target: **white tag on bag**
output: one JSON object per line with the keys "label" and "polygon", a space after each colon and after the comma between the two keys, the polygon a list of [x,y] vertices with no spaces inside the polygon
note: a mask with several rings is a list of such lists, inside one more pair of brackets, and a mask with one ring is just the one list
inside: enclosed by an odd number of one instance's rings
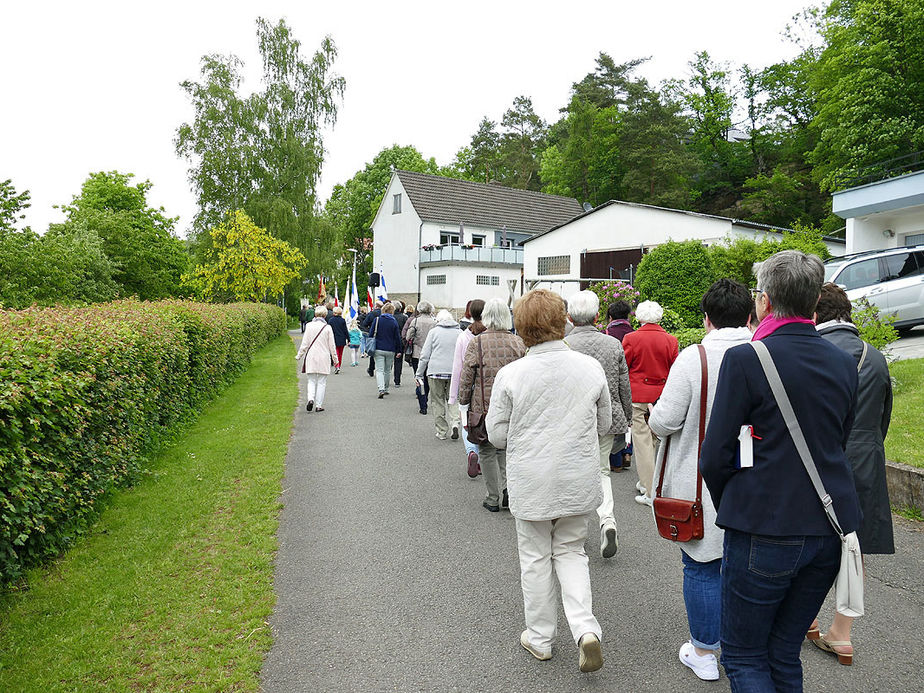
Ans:
{"label": "white tag on bag", "polygon": [[739,468],[753,468],[753,427],[749,425],[741,426],[738,438],[739,446]]}

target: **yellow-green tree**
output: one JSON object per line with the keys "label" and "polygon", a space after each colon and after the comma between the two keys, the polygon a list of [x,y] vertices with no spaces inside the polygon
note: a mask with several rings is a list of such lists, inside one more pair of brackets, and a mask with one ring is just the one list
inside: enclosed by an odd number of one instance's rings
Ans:
{"label": "yellow-green tree", "polygon": [[224,222],[209,230],[210,242],[205,254],[205,263],[197,265],[186,279],[205,299],[215,301],[233,300],[244,301],[262,301],[281,295],[287,283],[299,275],[299,271],[307,265],[306,259],[297,248],[270,235],[265,229],[258,227],[244,211],[238,210],[228,215]]}

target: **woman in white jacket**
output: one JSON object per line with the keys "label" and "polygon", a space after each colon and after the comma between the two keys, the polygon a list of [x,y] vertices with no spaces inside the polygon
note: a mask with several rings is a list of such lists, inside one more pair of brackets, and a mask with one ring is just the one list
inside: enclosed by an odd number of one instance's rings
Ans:
{"label": "woman in white jacket", "polygon": [[[663,467],[665,471],[661,496],[693,500],[696,495],[698,459],[701,369],[698,345],[691,345],[682,351],[672,366],[662,393],[649,418],[650,429],[664,441],[669,438],[669,445],[660,444],[654,472],[654,484],[656,488]],[[719,648],[721,613],[721,588],[720,575],[724,531],[715,525],[716,511],[708,489],[702,484],[704,535],[702,539],[679,544],[684,570],[683,591],[691,638],[680,648],[679,659],[702,680],[717,680],[719,676],[716,654]],[[750,341],[752,335],[747,326],[753,301],[749,291],[744,285],[729,279],[721,279],[713,284],[703,297],[701,304],[707,333],[702,341],[707,363],[707,380],[706,424],[708,425],[718,374],[725,352],[730,348]],[[665,468],[664,449],[669,449]]]}
{"label": "woman in white jacket", "polygon": [[319,306],[315,311],[315,317],[306,327],[301,345],[296,356],[298,362],[305,356],[305,362],[302,372],[307,373],[307,403],[306,408],[309,412],[314,409],[318,412],[324,411],[323,404],[326,388],[326,381],[331,369],[332,364],[336,361],[336,346],[332,328],[327,324],[326,317],[328,312],[325,306]]}
{"label": "woman in white jacket", "polygon": [[510,510],[516,521],[526,628],[520,636],[521,645],[540,661],[550,659],[557,632],[556,575],[571,634],[579,649],[579,667],[582,672],[595,671],[603,665],[600,625],[593,615],[588,560],[583,547],[588,535],[589,516],[602,502],[599,468],[599,436],[609,431],[612,423],[610,399],[604,370],[595,358],[570,350],[563,341],[567,314],[564,302],[556,293],[535,289],[519,299],[514,308],[515,327],[528,348],[526,356],[500,368],[494,381],[486,423],[489,440],[495,447],[506,450]]}

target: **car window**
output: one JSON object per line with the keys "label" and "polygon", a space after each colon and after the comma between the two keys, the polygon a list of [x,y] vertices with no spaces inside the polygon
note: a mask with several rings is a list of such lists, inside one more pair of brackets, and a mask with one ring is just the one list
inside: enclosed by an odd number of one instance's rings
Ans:
{"label": "car window", "polygon": [[839,270],[843,267],[844,263],[842,262],[829,262],[824,264],[825,273],[824,277],[826,282],[830,282]]}
{"label": "car window", "polygon": [[923,270],[918,265],[915,257],[919,253],[912,253],[901,253],[885,256],[884,259],[887,268],[883,280],[892,280],[912,276],[919,274]]}
{"label": "car window", "polygon": [[878,259],[874,258],[848,265],[835,279],[836,283],[843,286],[848,290],[876,284],[880,282],[879,263]]}

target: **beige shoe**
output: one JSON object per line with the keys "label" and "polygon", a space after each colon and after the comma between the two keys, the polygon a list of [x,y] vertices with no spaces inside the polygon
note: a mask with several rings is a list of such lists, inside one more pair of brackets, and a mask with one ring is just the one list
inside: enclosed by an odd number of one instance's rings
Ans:
{"label": "beige shoe", "polygon": [[528,630],[524,630],[521,634],[520,643],[525,650],[526,650],[536,658],[541,661],[546,661],[552,659],[552,651],[544,652],[534,647],[530,642],[528,638]]}
{"label": "beige shoe", "polygon": [[579,665],[580,671],[585,673],[599,670],[603,665],[603,658],[601,644],[597,636],[593,633],[586,633],[579,639]]}

